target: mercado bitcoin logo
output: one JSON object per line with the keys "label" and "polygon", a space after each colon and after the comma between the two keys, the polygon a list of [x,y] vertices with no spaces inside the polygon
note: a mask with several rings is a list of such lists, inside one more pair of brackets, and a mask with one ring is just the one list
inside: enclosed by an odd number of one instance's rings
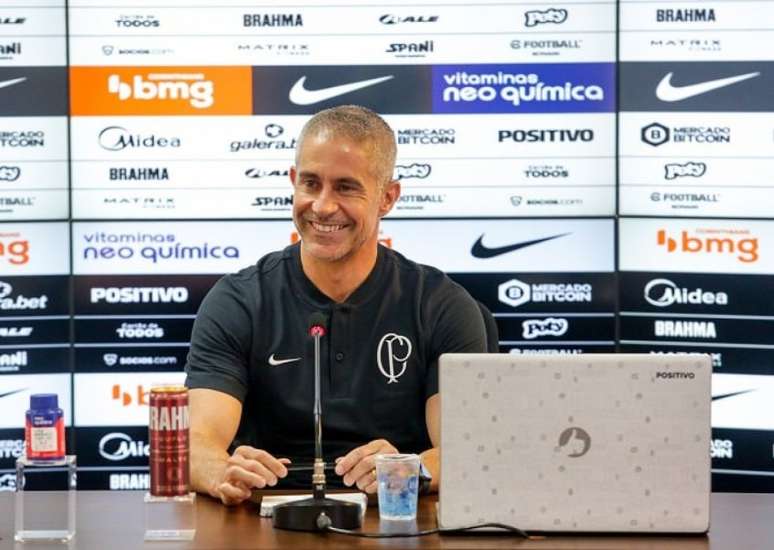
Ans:
{"label": "mercado bitcoin logo", "polygon": [[189,115],[202,114],[225,115],[248,115],[252,113],[252,93],[251,68],[245,67],[72,67],[70,71],[71,85],[71,111],[73,115]]}

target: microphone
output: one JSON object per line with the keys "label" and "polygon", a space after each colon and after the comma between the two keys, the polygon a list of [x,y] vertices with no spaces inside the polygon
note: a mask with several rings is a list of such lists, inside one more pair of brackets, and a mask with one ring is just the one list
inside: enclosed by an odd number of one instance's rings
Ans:
{"label": "microphone", "polygon": [[321,312],[315,312],[308,319],[308,336],[314,340],[314,397],[313,412],[314,418],[315,454],[312,478],[313,494],[312,498],[282,504],[274,507],[272,520],[274,528],[302,531],[324,531],[330,526],[345,529],[355,529],[361,526],[360,506],[354,503],[327,498],[325,494],[326,485],[325,466],[322,450],[322,404],[320,385],[321,376],[320,371],[321,367],[320,348],[321,340],[327,333],[327,317]]}
{"label": "microphone", "polygon": [[315,455],[312,479],[314,498],[324,498],[326,482],[325,473],[325,465],[322,452],[322,417],[320,383],[321,378],[320,369],[320,340],[326,333],[327,320],[321,312],[315,312],[310,316],[308,333],[314,340],[314,372],[315,378],[313,411],[315,426]]}

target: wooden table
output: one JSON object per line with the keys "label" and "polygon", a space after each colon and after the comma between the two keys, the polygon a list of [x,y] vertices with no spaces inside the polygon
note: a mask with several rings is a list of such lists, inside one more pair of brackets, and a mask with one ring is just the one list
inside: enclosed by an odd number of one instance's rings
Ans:
{"label": "wooden table", "polygon": [[[466,548],[489,549],[507,548],[534,549],[620,549],[646,550],[665,549],[760,550],[774,547],[774,494],[748,494],[718,493],[712,495],[712,526],[709,536],[646,536],[642,537],[600,536],[553,536],[541,541],[527,541],[514,537],[476,535],[468,536],[432,535],[418,538],[368,539],[332,534],[313,534],[274,530],[270,519],[260,518],[254,503],[228,508],[207,497],[197,497],[197,532],[195,540],[188,543],[166,542],[143,543],[143,492],[79,491],[77,495],[77,531],[75,539],[69,545],[29,544],[15,544],[13,540],[13,493],[0,493],[0,549],[46,550],[50,548],[62,549],[66,548],[112,550],[147,548],[162,550],[183,548],[198,549],[240,549],[339,548],[345,546],[364,548],[434,548],[457,549]],[[436,497],[427,497],[420,500],[417,528],[426,530],[435,526],[434,506]],[[363,530],[376,532],[379,528],[378,509],[370,504]]]}

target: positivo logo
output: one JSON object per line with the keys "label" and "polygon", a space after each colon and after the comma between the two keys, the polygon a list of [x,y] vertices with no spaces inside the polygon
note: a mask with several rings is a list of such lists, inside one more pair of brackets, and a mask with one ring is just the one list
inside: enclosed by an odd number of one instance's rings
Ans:
{"label": "positivo logo", "polygon": [[591,444],[591,438],[587,431],[579,427],[569,427],[561,432],[558,439],[558,444],[556,448],[556,452],[561,452],[570,458],[577,458],[585,455],[590,450]]}

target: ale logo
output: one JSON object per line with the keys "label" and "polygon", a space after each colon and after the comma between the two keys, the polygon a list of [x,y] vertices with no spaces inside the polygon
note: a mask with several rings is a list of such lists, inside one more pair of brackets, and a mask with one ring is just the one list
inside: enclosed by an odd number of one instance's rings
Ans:
{"label": "ale logo", "polygon": [[746,263],[755,263],[759,260],[758,247],[758,239],[750,236],[749,230],[718,229],[698,229],[693,232],[683,230],[676,236],[672,236],[663,229],[657,231],[657,245],[666,247],[668,253],[680,252],[690,254],[712,254],[731,255],[741,262]]}

